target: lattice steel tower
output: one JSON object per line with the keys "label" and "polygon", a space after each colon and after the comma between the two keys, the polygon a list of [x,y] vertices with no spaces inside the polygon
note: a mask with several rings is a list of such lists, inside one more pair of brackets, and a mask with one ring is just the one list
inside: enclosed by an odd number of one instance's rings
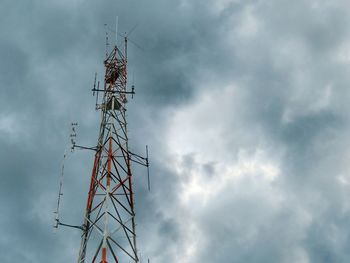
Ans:
{"label": "lattice steel tower", "polygon": [[[82,226],[73,226],[61,223],[57,215],[56,226],[61,225],[74,227],[82,229],[81,244],[77,263],[94,262],[104,263],[109,262],[125,263],[130,262],[139,262],[136,241],[134,201],[134,196],[131,166],[131,161],[148,167],[148,151],[146,146],[146,158],[129,151],[126,114],[127,96],[135,94],[133,85],[128,92],[127,87],[127,37],[124,36],[124,50],[120,50],[116,44],[111,52],[106,54],[106,58],[104,62],[105,69],[104,86],[96,85],[96,75],[93,92],[96,97],[96,110],[101,111],[101,120],[96,147],[83,147],[73,143],[73,148],[87,148],[95,151],[94,159],[84,217]],[[103,94],[98,100],[99,94]]]}

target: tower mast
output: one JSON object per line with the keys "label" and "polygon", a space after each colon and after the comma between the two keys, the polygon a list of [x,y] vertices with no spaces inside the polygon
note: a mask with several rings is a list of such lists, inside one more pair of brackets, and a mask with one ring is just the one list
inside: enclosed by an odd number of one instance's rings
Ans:
{"label": "tower mast", "polygon": [[[124,40],[125,45],[123,52],[115,45],[104,61],[105,70],[104,85],[103,89],[94,86],[93,92],[102,94],[101,102],[97,103],[96,107],[101,113],[101,120],[96,147],[89,148],[95,151],[82,228],[81,242],[78,259],[78,263],[97,262],[103,263],[112,262],[120,263],[129,262],[139,262],[136,241],[135,217],[134,204],[133,177],[131,167],[131,161],[149,167],[148,156],[145,158],[129,151],[126,110],[128,94],[134,95],[134,89],[127,91],[127,39],[125,35]],[[88,148],[74,145],[75,148]]]}

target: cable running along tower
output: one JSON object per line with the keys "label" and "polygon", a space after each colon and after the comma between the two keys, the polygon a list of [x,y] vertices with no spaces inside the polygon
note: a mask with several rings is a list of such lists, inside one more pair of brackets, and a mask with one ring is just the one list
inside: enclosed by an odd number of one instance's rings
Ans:
{"label": "cable running along tower", "polygon": [[[133,84],[131,90],[127,90],[127,36],[124,36],[124,50],[120,50],[116,44],[111,51],[106,53],[106,58],[104,62],[105,69],[104,86],[100,89],[99,81],[96,86],[96,75],[92,94],[96,97],[96,109],[102,114],[97,143],[96,147],[84,147],[73,143],[72,148],[89,149],[95,152],[83,223],[80,227],[64,224],[56,216],[56,227],[60,225],[78,228],[82,231],[78,263],[109,263],[114,262],[118,263],[139,262],[136,242],[133,179],[130,163],[134,162],[149,168],[147,145],[146,149],[146,158],[129,151],[126,113],[127,97],[135,94]],[[107,37],[107,48],[108,46],[108,35]],[[59,198],[61,193],[60,189]]]}

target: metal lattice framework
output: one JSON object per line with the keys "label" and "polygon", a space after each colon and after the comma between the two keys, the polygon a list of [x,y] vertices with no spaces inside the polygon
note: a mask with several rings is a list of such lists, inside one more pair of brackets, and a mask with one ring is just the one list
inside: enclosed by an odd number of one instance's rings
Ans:
{"label": "metal lattice framework", "polygon": [[[102,94],[101,102],[96,103],[96,109],[101,112],[101,121],[97,146],[92,148],[95,153],[83,224],[81,228],[82,232],[78,263],[89,262],[99,262],[103,263],[110,262],[139,262],[136,243],[134,197],[131,166],[132,161],[148,167],[148,157],[142,157],[129,151],[126,114],[127,95],[134,94],[134,89],[127,91],[127,38],[125,37],[124,53],[116,45],[104,61],[105,69],[104,89],[94,86],[93,93]],[[75,145],[72,147],[81,147]]]}

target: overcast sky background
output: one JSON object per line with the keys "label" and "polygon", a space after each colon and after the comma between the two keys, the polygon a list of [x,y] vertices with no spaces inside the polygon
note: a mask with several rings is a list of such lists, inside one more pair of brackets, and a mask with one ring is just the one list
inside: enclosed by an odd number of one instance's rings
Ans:
{"label": "overcast sky background", "polygon": [[[135,167],[136,201],[138,244],[143,261],[150,257],[152,263],[211,263],[216,262],[239,263],[244,262],[309,263],[350,262],[350,117],[350,2],[345,0],[271,0],[267,1],[249,0],[153,0],[149,1],[75,0],[0,0],[0,165],[1,169],[0,196],[0,259],[1,263],[26,262],[41,263],[76,262],[80,242],[79,231],[61,228],[56,233],[52,228],[63,153],[68,144],[70,121],[79,122],[77,143],[93,147],[97,140],[99,113],[94,110],[95,99],[91,93],[95,71],[102,81],[105,49],[105,23],[114,29],[115,15],[119,15],[119,33],[127,32],[137,25],[130,38],[141,47],[129,45],[129,85],[133,74],[137,95],[128,105],[131,150],[143,153],[145,144],[150,144],[152,192],[147,192],[146,170]],[[61,220],[72,224],[82,224],[93,153],[77,151],[67,157],[61,213]],[[115,36],[109,31],[111,42]]]}

